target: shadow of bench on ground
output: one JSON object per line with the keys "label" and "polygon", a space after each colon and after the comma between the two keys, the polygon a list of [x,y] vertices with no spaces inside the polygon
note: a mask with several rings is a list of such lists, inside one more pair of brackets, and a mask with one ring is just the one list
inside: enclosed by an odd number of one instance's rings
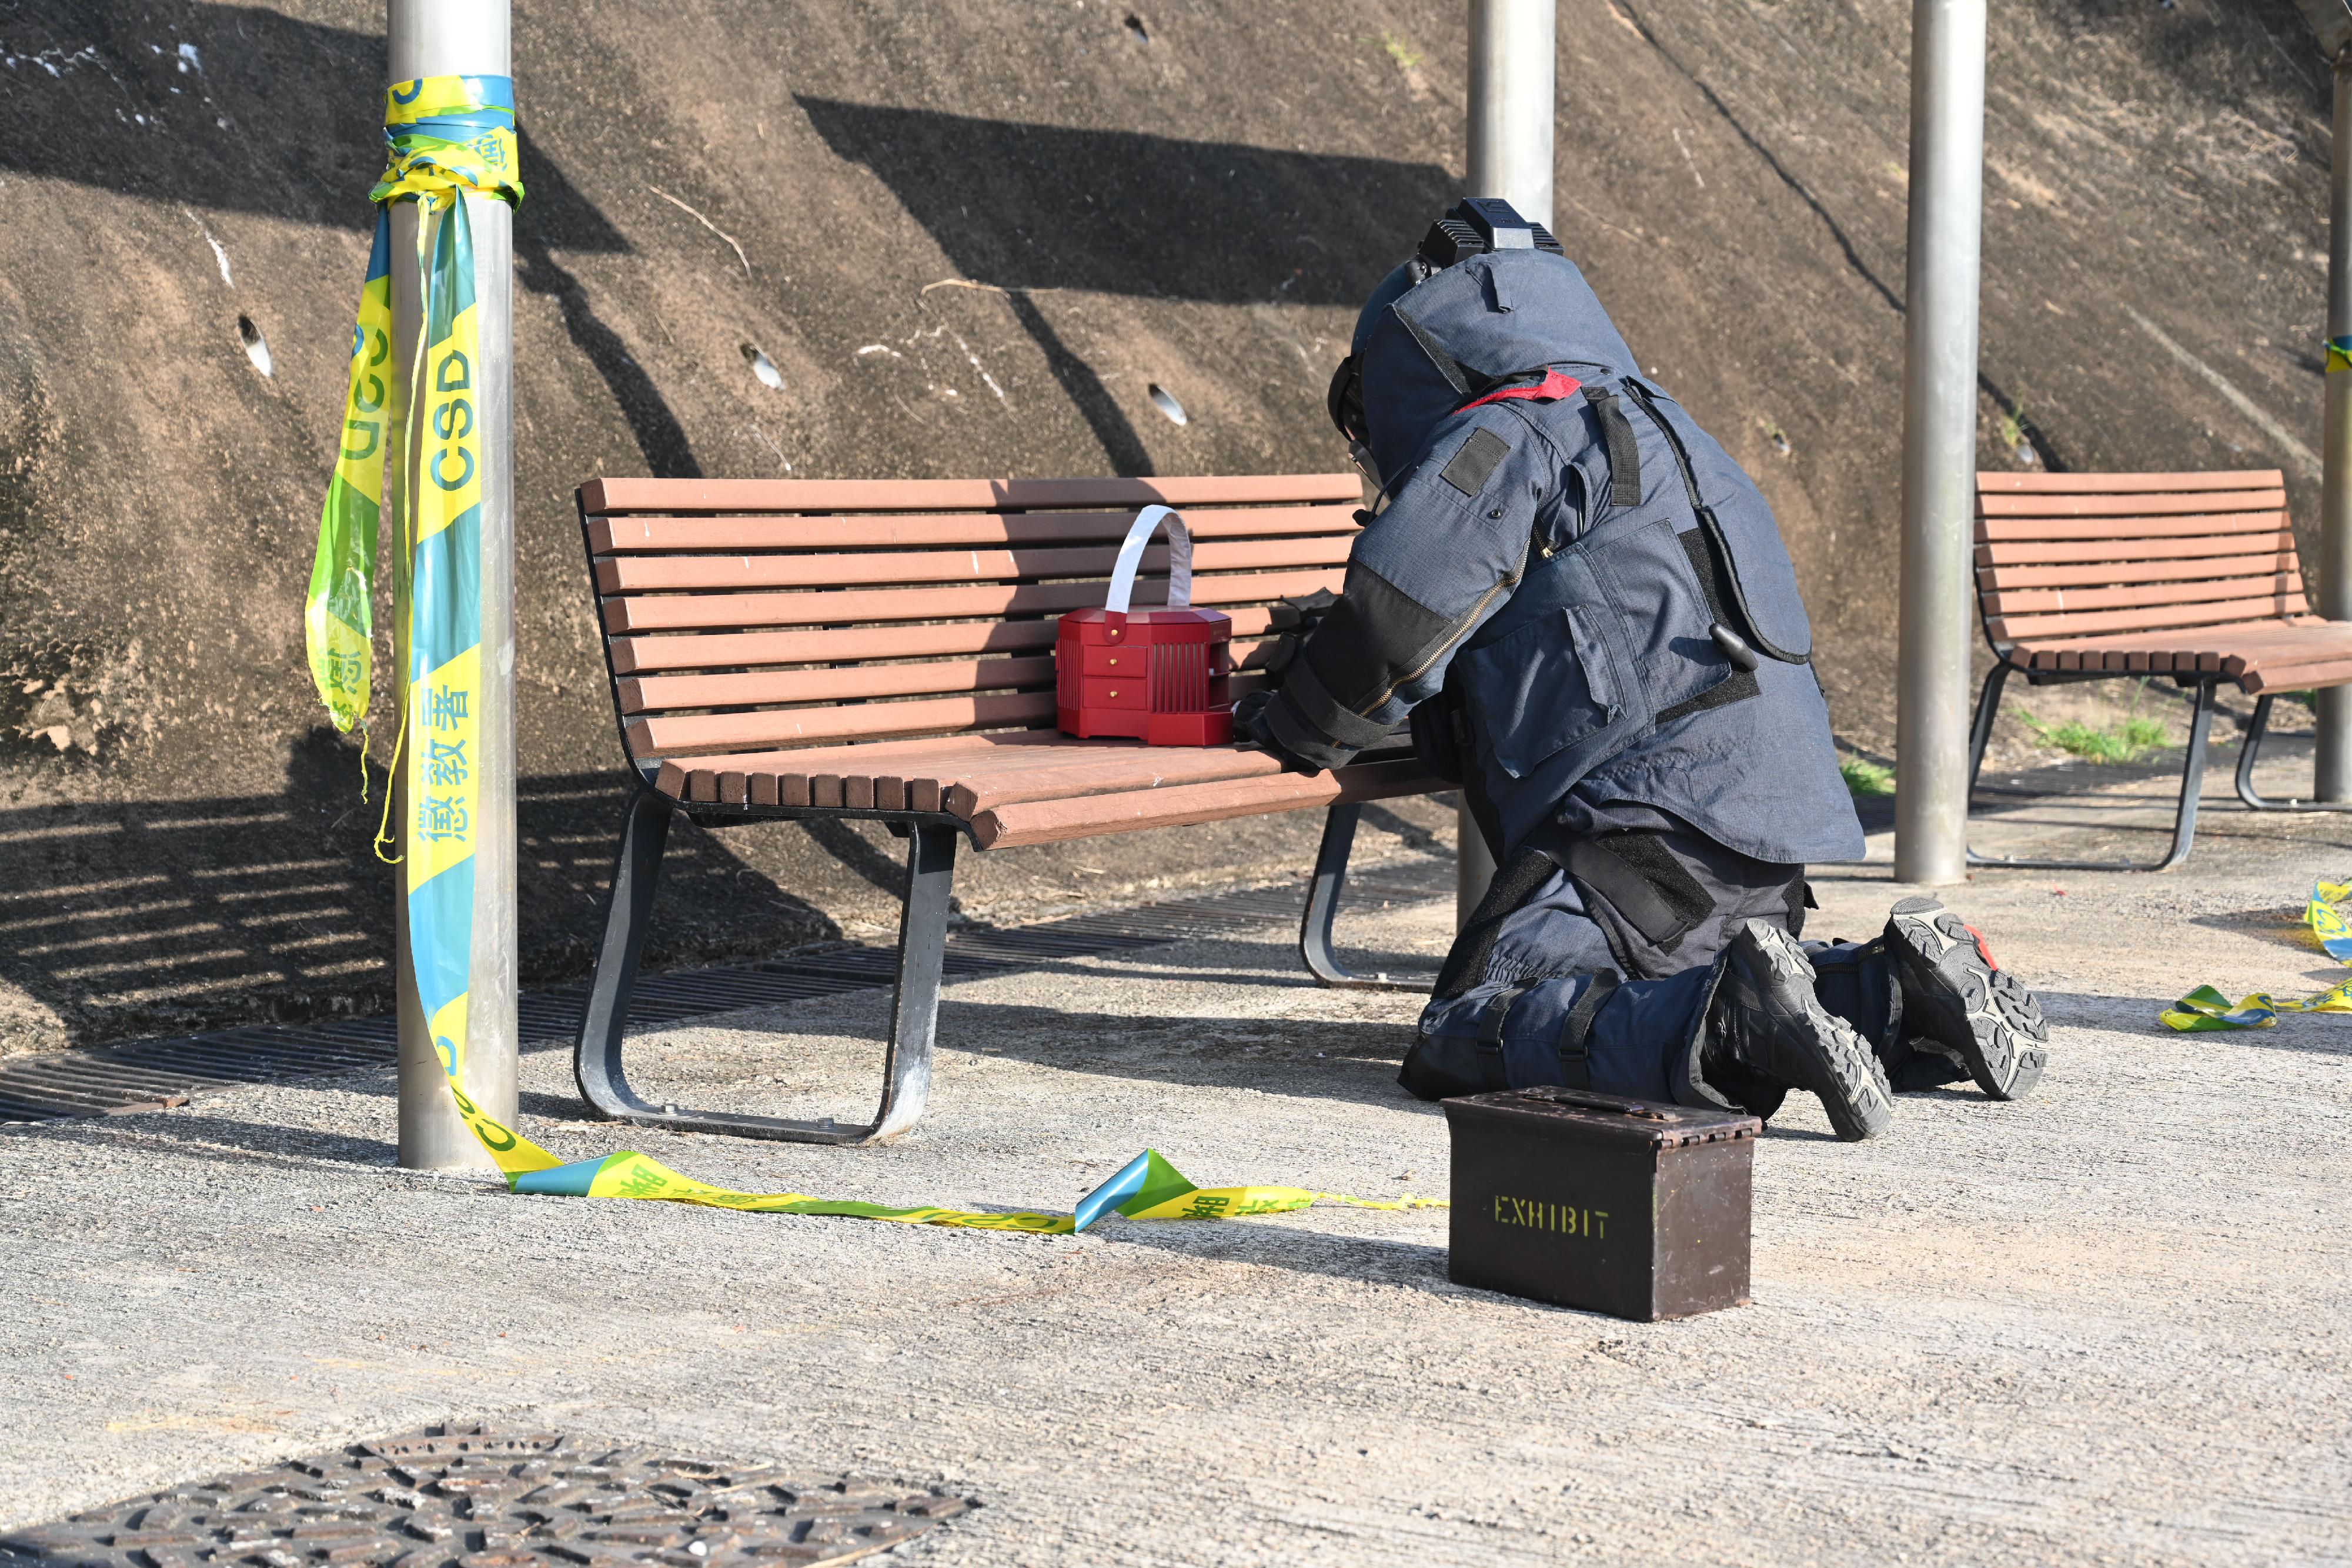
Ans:
{"label": "shadow of bench on ground", "polygon": [[[383,774],[372,768],[364,803],[352,750],[321,728],[295,745],[279,794],[26,807],[0,811],[0,1048],[83,1043],[264,1020],[291,1021],[389,1010],[394,873],[371,849],[383,805]],[[518,789],[521,974],[526,987],[576,976],[590,967],[611,873],[611,841],[627,796],[616,771],[525,778]],[[759,952],[839,936],[828,915],[785,891],[709,833],[688,826],[676,838],[656,938],[656,961]]]}

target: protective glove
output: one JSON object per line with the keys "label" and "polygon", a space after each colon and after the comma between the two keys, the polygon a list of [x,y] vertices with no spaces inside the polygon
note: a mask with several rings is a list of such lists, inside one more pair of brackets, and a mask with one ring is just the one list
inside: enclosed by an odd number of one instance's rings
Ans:
{"label": "protective glove", "polygon": [[1233,706],[1236,748],[1262,750],[1276,759],[1285,770],[1310,777],[1324,770],[1320,765],[1305,759],[1287,749],[1276,736],[1267,717],[1268,709],[1277,698],[1277,691],[1268,686],[1246,694]]}
{"label": "protective glove", "polygon": [[1326,613],[1338,602],[1338,596],[1327,590],[1318,590],[1310,595],[1284,599],[1270,607],[1272,627],[1282,633],[1260,666],[1268,675],[1279,677],[1319,626]]}

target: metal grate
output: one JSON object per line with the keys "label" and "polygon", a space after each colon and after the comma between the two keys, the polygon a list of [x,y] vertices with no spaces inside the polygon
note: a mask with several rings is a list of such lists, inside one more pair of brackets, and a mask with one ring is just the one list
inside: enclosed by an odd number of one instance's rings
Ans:
{"label": "metal grate", "polygon": [[641,1447],[616,1448],[560,1434],[446,1425],[260,1469],[190,1483],[0,1538],[0,1568],[188,1568],[237,1563],[272,1568],[761,1568],[842,1563],[893,1547],[980,1505],[969,1497],[851,1479],[810,1479],[767,1465],[741,1465]]}
{"label": "metal grate", "polygon": [[[395,1062],[394,1020],[380,1017],[300,1025],[254,1027],[0,1061],[0,1123],[53,1121],[178,1105],[203,1095],[258,1084],[282,1083]],[[1046,963],[1297,924],[1303,911],[1304,883],[1294,882],[1009,927],[967,925],[950,932],[944,974],[953,981],[1008,973]],[[896,977],[893,948],[842,945],[765,961],[641,976],[631,1001],[630,1025],[644,1029],[712,1014],[889,986]],[[1418,902],[1453,894],[1454,866],[1449,858],[1385,865],[1349,883],[1349,901]],[[569,1046],[577,1036],[586,987],[577,983],[521,995],[518,1008],[521,1048]]]}

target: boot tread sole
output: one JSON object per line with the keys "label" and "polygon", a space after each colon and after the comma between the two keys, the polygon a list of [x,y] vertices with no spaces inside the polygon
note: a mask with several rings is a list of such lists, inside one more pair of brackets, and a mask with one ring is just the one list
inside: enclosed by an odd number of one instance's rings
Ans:
{"label": "boot tread sole", "polygon": [[1982,1092],[2000,1101],[2021,1098],[2036,1085],[2046,1065],[2047,1022],[2030,990],[2008,973],[1987,965],[1976,938],[1959,918],[1933,899],[1911,898],[1897,903],[1890,915],[1886,935],[1901,963],[1906,985],[1906,1020],[1958,1055]]}
{"label": "boot tread sole", "polygon": [[1891,1124],[1894,1112],[1893,1093],[1874,1051],[1849,1025],[1822,1006],[1812,996],[1813,966],[1795,939],[1780,927],[1759,920],[1750,924],[1746,932],[1778,978],[1797,982],[1794,988],[1803,998],[1804,1016],[1821,1049],[1801,1051],[1800,1059],[1814,1071],[1801,1085],[1820,1099],[1841,1141],[1860,1141],[1883,1134]]}

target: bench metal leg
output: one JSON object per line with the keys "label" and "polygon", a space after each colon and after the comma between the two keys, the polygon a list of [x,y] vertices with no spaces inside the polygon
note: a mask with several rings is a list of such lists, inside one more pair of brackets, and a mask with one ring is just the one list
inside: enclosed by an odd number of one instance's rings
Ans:
{"label": "bench metal leg", "polygon": [[635,789],[625,817],[608,901],[607,919],[575,1050],[575,1081],[589,1104],[609,1117],[620,1117],[635,1101],[627,1089],[621,1063],[622,1042],[674,808],[667,799],[646,789]]}
{"label": "bench metal leg", "polygon": [[624,1032],[673,805],[652,791],[637,790],[623,830],[604,937],[575,1054],[575,1079],[585,1100],[606,1118],[657,1127],[783,1141],[841,1145],[874,1144],[898,1135],[919,1117],[928,1094],[957,836],[954,828],[919,825],[911,831],[894,1006],[881,1102],[873,1123],[862,1125],[688,1110],[646,1103],[628,1086],[623,1064]]}
{"label": "bench metal leg", "polygon": [[2006,662],[1997,660],[1988,675],[1970,727],[1968,788],[1972,797],[1998,713],[2000,702],[2011,667]]}
{"label": "bench metal leg", "polygon": [[1427,992],[1428,984],[1352,976],[1339,961],[1332,943],[1336,915],[1361,810],[1360,803],[1341,803],[1329,807],[1314,868],[1301,928],[1300,954],[1308,970],[1324,987]]}
{"label": "bench metal leg", "polygon": [[2259,747],[2266,734],[2275,694],[2266,694],[2258,697],[2250,727],[2242,743],[2235,777],[2235,790],[2241,800],[2252,810],[2297,812],[2352,810],[2352,802],[2307,801],[2299,800],[2272,800],[2259,794],[2253,788],[2252,776]]}
{"label": "bench metal leg", "polygon": [[[2058,870],[2107,870],[2157,872],[2170,870],[2183,862],[2189,854],[2195,829],[2219,677],[2197,681],[2193,688],[2192,723],[2183,768],[2182,781],[2170,851],[2163,859],[2151,862],[2017,858],[1981,855],[1970,848],[1967,858],[1970,864],[2017,869]],[[1990,724],[1981,707],[1974,728],[1989,735]],[[1990,697],[1998,695],[1997,684],[1989,679],[1985,694]]]}

